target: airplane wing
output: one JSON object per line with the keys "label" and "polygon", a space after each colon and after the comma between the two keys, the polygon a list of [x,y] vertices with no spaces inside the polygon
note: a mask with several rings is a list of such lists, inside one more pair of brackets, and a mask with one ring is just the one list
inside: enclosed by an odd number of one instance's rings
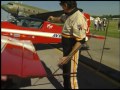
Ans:
{"label": "airplane wing", "polygon": [[43,77],[47,76],[44,66],[43,66],[41,61],[40,61],[38,56],[35,50],[35,49],[32,44],[31,41],[27,40],[18,40],[5,36],[1,36],[1,75],[9,75],[18,76],[23,78],[28,77]]}
{"label": "airplane wing", "polygon": [[[46,21],[47,20],[49,16],[53,16],[57,17],[65,13],[64,12],[63,10],[57,10],[59,11],[54,11],[42,13],[38,14],[30,15],[30,17],[35,18],[39,18]],[[81,11],[82,11],[82,9],[78,9]]]}
{"label": "airplane wing", "polygon": [[88,34],[86,35],[90,38],[102,39],[100,40],[105,39],[105,36],[98,35]]}
{"label": "airplane wing", "polygon": [[47,20],[49,16],[53,16],[57,17],[63,14],[64,13],[63,10],[59,10],[61,11],[56,11],[43,13],[38,14],[30,15],[31,18],[39,18],[46,21]]}

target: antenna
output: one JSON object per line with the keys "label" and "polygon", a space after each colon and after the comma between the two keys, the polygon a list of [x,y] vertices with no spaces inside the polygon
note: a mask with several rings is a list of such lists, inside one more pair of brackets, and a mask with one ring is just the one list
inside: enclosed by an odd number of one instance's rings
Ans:
{"label": "antenna", "polygon": [[7,18],[8,21],[11,17],[10,18],[10,13],[8,13]]}

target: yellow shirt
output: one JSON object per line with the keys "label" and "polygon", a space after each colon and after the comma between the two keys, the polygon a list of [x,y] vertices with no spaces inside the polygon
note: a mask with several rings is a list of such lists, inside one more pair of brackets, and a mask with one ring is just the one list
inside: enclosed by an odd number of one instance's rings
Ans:
{"label": "yellow shirt", "polygon": [[[78,10],[76,12],[71,15],[67,18],[66,17],[68,17],[66,15],[62,15],[61,17],[62,21],[63,19],[65,22],[63,27],[62,33],[62,36],[68,38],[74,37],[77,41],[79,41],[86,37],[87,23],[86,19],[82,13]],[[65,18],[66,18],[66,21],[65,20]]]}

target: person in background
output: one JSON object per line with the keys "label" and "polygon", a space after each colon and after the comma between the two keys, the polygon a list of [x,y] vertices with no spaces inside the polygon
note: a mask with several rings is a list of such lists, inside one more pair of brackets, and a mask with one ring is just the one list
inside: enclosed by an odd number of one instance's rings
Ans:
{"label": "person in background", "polygon": [[98,21],[98,30],[102,31],[103,23],[102,19],[100,18]]}
{"label": "person in background", "polygon": [[98,28],[98,21],[96,17],[94,20],[94,27],[96,31]]}
{"label": "person in background", "polygon": [[[76,1],[60,1],[60,5],[63,9],[64,10],[64,14],[63,14],[59,17],[57,17],[51,16],[47,19],[50,20],[53,22],[64,22],[64,24],[62,32],[62,42],[63,52],[63,56],[60,60],[58,64],[58,65],[63,67],[63,75],[64,83],[63,81],[64,89],[79,89],[77,77],[78,60],[79,58],[79,50],[77,50],[78,48],[79,47],[83,44],[85,43],[86,34],[87,26],[87,21],[84,15],[78,10]],[[66,59],[70,58],[72,59],[67,62],[65,62]],[[76,50],[78,51],[74,54],[73,54]],[[73,73],[75,74],[70,74]]]}
{"label": "person in background", "polygon": [[107,30],[106,29],[107,22],[105,17],[104,19],[103,17],[103,31]]}
{"label": "person in background", "polygon": [[120,20],[119,18],[118,25],[118,29],[120,32]]}

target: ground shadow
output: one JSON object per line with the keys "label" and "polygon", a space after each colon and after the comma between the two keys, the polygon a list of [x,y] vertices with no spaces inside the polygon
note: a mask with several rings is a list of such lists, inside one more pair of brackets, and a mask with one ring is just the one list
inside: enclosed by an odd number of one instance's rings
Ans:
{"label": "ground shadow", "polygon": [[50,68],[47,67],[45,63],[41,60],[42,63],[47,73],[48,78],[47,76],[48,79],[51,83],[56,89],[63,89],[63,87],[59,81],[52,75],[52,70],[51,72]]}
{"label": "ground shadow", "polygon": [[100,72],[105,74],[110,77],[120,82],[120,78],[119,75],[120,77],[120,72],[105,65],[99,62],[96,62],[96,61],[82,55],[80,55],[80,59],[79,60],[87,65]]}
{"label": "ground shadow", "polygon": [[1,81],[1,89],[20,89],[18,88],[23,87],[30,86],[31,85],[31,81],[30,78],[26,78],[14,77],[13,75],[13,77],[4,82],[5,81]]}
{"label": "ground shadow", "polygon": [[59,44],[34,44],[36,50],[41,50],[50,49],[57,48],[61,48],[62,47],[61,43],[57,43]]}
{"label": "ground shadow", "polygon": [[[108,67],[104,65],[90,59],[82,55],[81,54],[79,59],[78,74],[78,81],[80,89],[116,89],[120,88],[120,84],[118,83],[120,79],[120,72],[119,72]],[[110,78],[112,79],[105,78],[104,75],[105,75]],[[114,82],[110,80],[115,80],[116,83],[112,83]],[[100,73],[102,74],[99,74]]]}

